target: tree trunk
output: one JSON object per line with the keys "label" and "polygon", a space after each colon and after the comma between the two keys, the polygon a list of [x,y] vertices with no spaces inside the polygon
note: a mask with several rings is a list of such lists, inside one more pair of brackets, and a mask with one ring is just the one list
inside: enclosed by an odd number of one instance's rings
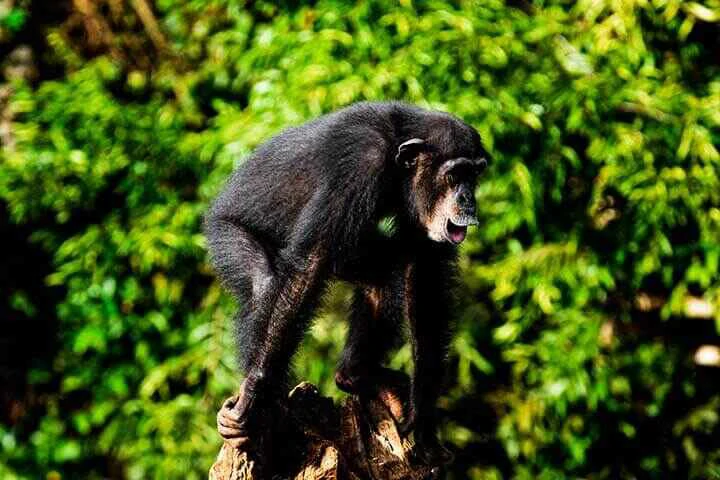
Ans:
{"label": "tree trunk", "polygon": [[[263,479],[326,480],[412,480],[438,477],[438,469],[413,463],[411,454],[412,443],[398,434],[396,419],[400,417],[400,402],[390,394],[384,394],[372,399],[362,399],[355,396],[347,398],[341,406],[335,405],[332,400],[321,396],[315,386],[305,382],[293,389],[289,395],[287,412],[275,428],[272,466]],[[250,454],[225,442],[209,474],[209,480],[258,480],[260,476]]]}

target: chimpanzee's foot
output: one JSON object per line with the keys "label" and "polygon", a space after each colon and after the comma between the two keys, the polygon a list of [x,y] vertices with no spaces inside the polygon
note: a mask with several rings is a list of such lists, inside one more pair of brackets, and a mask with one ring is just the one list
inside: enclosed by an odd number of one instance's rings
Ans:
{"label": "chimpanzee's foot", "polygon": [[365,367],[361,367],[349,368],[342,365],[337,371],[335,377],[336,384],[342,391],[352,394],[360,394],[375,393],[385,390],[393,390],[404,393],[408,390],[410,382],[408,377],[405,373],[378,366],[369,368]]}
{"label": "chimpanzee's foot", "polygon": [[343,391],[350,394],[359,394],[363,389],[364,381],[367,377],[367,371],[363,368],[352,369],[344,366],[342,366],[336,371],[335,378],[335,382],[338,388]]}
{"label": "chimpanzee's foot", "polygon": [[394,390],[403,393],[409,391],[410,381],[408,375],[402,372],[378,366],[372,367],[352,367],[341,366],[336,373],[335,378],[336,385],[346,393],[357,394],[372,392],[378,392],[385,389]]}
{"label": "chimpanzee's foot", "polygon": [[248,433],[244,427],[245,423],[241,418],[239,413],[235,409],[239,399],[238,394],[225,400],[221,408],[217,414],[217,429],[224,440],[234,447],[241,448],[247,441],[248,437]]}
{"label": "chimpanzee's foot", "polygon": [[267,408],[260,405],[259,390],[255,382],[248,378],[241,385],[239,394],[226,400],[217,415],[217,427],[220,434],[231,446],[257,452],[263,454],[272,427],[268,423],[270,419]]}
{"label": "chimpanzee's foot", "polygon": [[405,373],[378,366],[369,369],[365,368],[352,369],[341,366],[336,373],[335,380],[338,387],[347,393],[376,397],[383,402],[398,423],[403,420],[404,412],[404,405],[408,398],[410,382],[409,378]]}

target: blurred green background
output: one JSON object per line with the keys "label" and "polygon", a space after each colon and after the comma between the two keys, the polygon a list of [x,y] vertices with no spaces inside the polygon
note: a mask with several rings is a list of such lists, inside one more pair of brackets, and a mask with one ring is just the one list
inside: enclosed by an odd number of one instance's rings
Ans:
{"label": "blurred green background", "polygon": [[[457,337],[452,345],[451,385],[442,399],[443,437],[457,454],[452,479],[595,479],[720,478],[720,153],[720,0],[455,1],[281,2],[229,0],[0,0],[0,315],[0,478],[204,478],[220,445],[213,418],[220,402],[238,386],[229,321],[236,306],[212,278],[199,227],[204,210],[231,170],[259,144],[283,128],[362,99],[400,99],[453,112],[478,128],[495,160],[476,191],[481,223],[462,248]],[[335,286],[296,360],[296,374],[340,399],[330,380],[346,328],[348,287]],[[409,367],[407,347],[391,361],[398,368]]]}

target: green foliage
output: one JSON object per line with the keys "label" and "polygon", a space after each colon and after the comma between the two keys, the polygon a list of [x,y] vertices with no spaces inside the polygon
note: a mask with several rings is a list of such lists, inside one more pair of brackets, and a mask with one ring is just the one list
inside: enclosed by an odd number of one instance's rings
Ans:
{"label": "green foliage", "polygon": [[[213,280],[206,263],[200,225],[203,211],[232,168],[257,145],[281,129],[358,100],[397,98],[454,112],[478,128],[495,160],[476,192],[482,222],[463,247],[458,335],[452,346],[453,381],[440,406],[448,414],[444,437],[459,450],[452,478],[719,478],[720,470],[719,370],[695,366],[691,357],[698,344],[718,342],[712,321],[687,319],[689,297],[702,302],[720,326],[720,67],[717,62],[720,2],[653,1],[421,2],[376,0],[358,3],[333,1],[295,7],[263,2],[158,0],[156,17],[168,46],[149,53],[153,66],[113,53],[151,38],[128,7],[114,21],[125,27],[106,48],[90,53],[67,33],[63,19],[45,17],[38,3],[16,27],[34,28],[46,40],[39,81],[31,85],[16,81],[6,115],[12,115],[12,143],[3,147],[0,168],[0,195],[11,223],[29,233],[27,252],[41,250],[50,260],[27,266],[49,274],[29,292],[11,284],[6,304],[12,318],[36,325],[47,315],[56,347],[31,360],[15,396],[25,413],[0,423],[0,476],[7,477],[203,478],[219,446],[213,418],[220,401],[237,387],[230,324],[234,306]],[[296,373],[338,397],[331,378],[345,330],[348,289],[336,285],[296,361]],[[409,368],[409,349],[403,348],[391,362],[397,368]]]}

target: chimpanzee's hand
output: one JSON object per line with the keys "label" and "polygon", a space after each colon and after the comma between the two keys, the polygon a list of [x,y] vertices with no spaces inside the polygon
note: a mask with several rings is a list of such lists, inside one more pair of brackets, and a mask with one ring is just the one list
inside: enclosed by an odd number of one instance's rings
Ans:
{"label": "chimpanzee's hand", "polygon": [[398,430],[401,435],[405,437],[409,435],[415,427],[417,420],[417,415],[415,406],[414,402],[410,401],[406,407],[402,420],[398,425]]}

